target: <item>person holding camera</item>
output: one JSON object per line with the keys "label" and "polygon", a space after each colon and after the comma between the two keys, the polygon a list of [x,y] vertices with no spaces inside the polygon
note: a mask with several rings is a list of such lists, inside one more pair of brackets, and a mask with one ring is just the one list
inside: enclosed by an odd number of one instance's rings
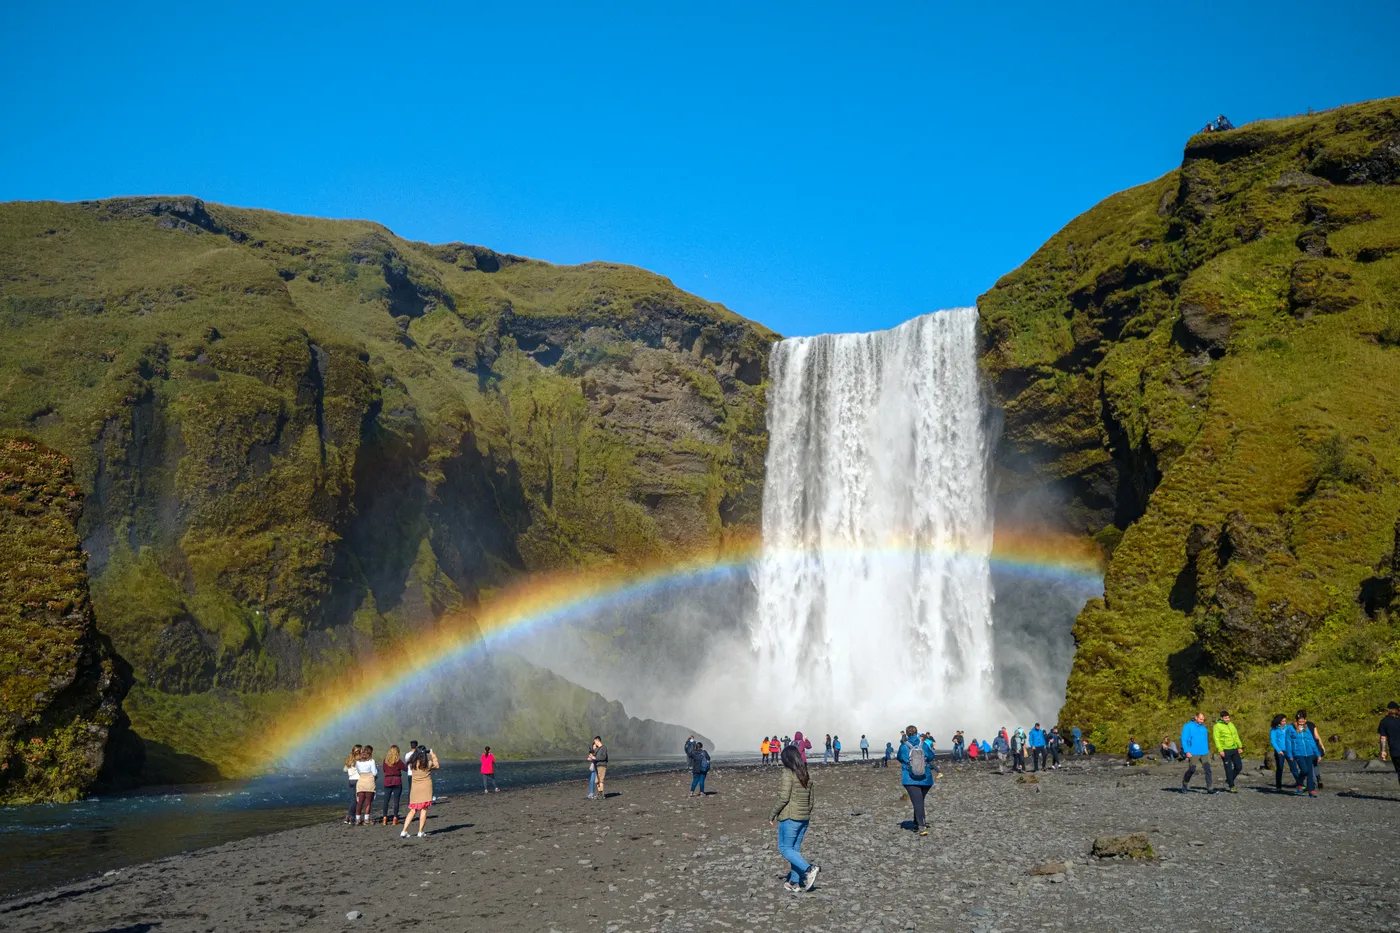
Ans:
{"label": "person holding camera", "polygon": [[407,761],[411,782],[410,801],[408,805],[409,815],[400,834],[402,839],[408,837],[415,812],[419,819],[418,837],[425,837],[426,811],[433,803],[434,798],[431,772],[439,768],[439,763],[435,754],[425,746],[419,745],[410,755]]}

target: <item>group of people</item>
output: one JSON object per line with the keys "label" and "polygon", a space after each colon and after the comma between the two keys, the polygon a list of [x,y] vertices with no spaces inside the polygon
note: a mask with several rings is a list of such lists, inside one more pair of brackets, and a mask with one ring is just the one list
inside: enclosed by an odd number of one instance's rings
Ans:
{"label": "group of people", "polygon": [[355,745],[345,759],[344,768],[349,784],[350,804],[344,822],[353,825],[370,825],[373,821],[372,809],[379,777],[383,776],[383,811],[379,824],[384,825],[399,825],[400,807],[404,782],[408,780],[410,789],[408,811],[400,836],[407,839],[415,814],[419,819],[417,837],[425,836],[426,812],[434,800],[432,773],[440,767],[437,756],[428,748],[413,740],[407,756],[402,756],[398,745],[391,745],[381,762],[377,763],[372,745]]}

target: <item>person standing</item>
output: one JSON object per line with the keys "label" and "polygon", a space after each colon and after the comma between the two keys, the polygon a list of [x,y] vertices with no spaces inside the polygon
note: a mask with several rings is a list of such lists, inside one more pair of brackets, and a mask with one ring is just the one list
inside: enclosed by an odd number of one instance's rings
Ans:
{"label": "person standing", "polygon": [[684,745],[684,753],[688,758],[696,741],[695,737],[692,733],[687,739]]}
{"label": "person standing", "polygon": [[378,771],[373,756],[373,747],[366,745],[361,749],[356,763],[357,779],[357,796],[356,825],[369,825],[371,821],[370,813],[375,794]]}
{"label": "person standing", "polygon": [[[1308,720],[1306,726],[1313,739],[1316,750],[1312,764],[1312,773],[1317,789],[1323,789],[1323,781],[1320,769],[1321,758],[1325,756],[1325,745],[1315,722]],[[1300,711],[1300,714],[1306,715],[1305,711]]]}
{"label": "person standing", "polygon": [[909,796],[912,805],[915,831],[922,836],[928,835],[925,807],[926,795],[933,785],[933,745],[926,739],[920,738],[916,726],[908,725],[905,731],[898,754],[901,765],[901,782]]}
{"label": "person standing", "polygon": [[1195,772],[1198,759],[1203,768],[1207,794],[1214,794],[1209,745],[1209,734],[1205,724],[1205,714],[1197,711],[1194,717],[1183,725],[1181,736],[1181,750],[1189,766],[1182,779],[1181,792],[1185,793],[1189,791],[1189,784]]}
{"label": "person standing", "polygon": [[1060,760],[1064,745],[1063,738],[1057,726],[1053,726],[1046,738],[1046,746],[1051,759],[1050,770],[1060,770]]}
{"label": "person standing", "polygon": [[890,760],[894,757],[895,751],[892,743],[887,742],[882,767],[888,768]]}
{"label": "person standing", "polygon": [[1236,727],[1231,721],[1231,717],[1229,711],[1222,711],[1219,718],[1212,728],[1212,736],[1222,761],[1228,793],[1238,793],[1235,783],[1236,777],[1242,772],[1242,744]]}
{"label": "person standing", "polygon": [[486,746],[480,758],[481,775],[483,787],[483,793],[488,793],[492,791],[499,792],[495,777],[495,758],[490,747]]}
{"label": "person standing", "polygon": [[702,743],[697,741],[693,746],[689,756],[693,777],[689,796],[705,796],[705,780],[711,766],[710,754],[705,749]]}
{"label": "person standing", "polygon": [[408,760],[408,765],[411,782],[410,801],[408,807],[410,814],[400,835],[402,839],[408,837],[415,811],[419,819],[417,837],[425,837],[426,811],[434,803],[434,795],[431,772],[438,769],[439,765],[436,755],[426,748],[420,745],[413,750]]}
{"label": "person standing", "polygon": [[805,764],[807,758],[807,753],[813,746],[809,739],[805,738],[801,731],[796,731],[792,738],[792,743],[798,750]]}
{"label": "person standing", "polygon": [[841,749],[842,747],[838,736],[833,736],[832,744],[834,763],[839,764]]}
{"label": "person standing", "polygon": [[605,779],[609,759],[608,752],[600,736],[594,736],[590,758],[594,764],[596,779],[596,794],[599,799],[606,799],[605,784]]}
{"label": "person standing", "polygon": [[1022,727],[1017,727],[1010,740],[1014,771],[1024,773],[1025,768],[1026,737]]}
{"label": "person standing", "polygon": [[769,763],[769,737],[765,736],[761,742],[760,748],[761,754],[761,763],[765,765]]}
{"label": "person standing", "polygon": [[789,862],[790,870],[783,888],[793,894],[811,890],[820,870],[819,866],[809,863],[800,853],[813,810],[814,796],[812,782],[806,764],[796,747],[790,746],[781,753],[782,771],[780,775],[778,798],[770,814],[769,824],[777,829],[778,847],[781,854]]}
{"label": "person standing", "polygon": [[[391,745],[381,766],[383,777],[384,797],[382,825],[397,825],[399,821],[399,814],[402,791],[402,777],[407,768],[401,757],[398,746]],[[390,814],[390,803],[392,799],[393,805],[392,824]]]}
{"label": "person standing", "polygon": [[348,781],[350,801],[346,816],[343,821],[348,825],[355,821],[358,805],[358,770],[357,765],[362,746],[356,743],[342,765]]}
{"label": "person standing", "polygon": [[832,738],[830,734],[825,734],[824,756],[823,761],[824,765],[830,764],[832,752]]}
{"label": "person standing", "polygon": [[859,746],[863,761],[869,759],[869,743],[865,734],[862,734],[860,739]]}
{"label": "person standing", "polygon": [[1033,773],[1046,768],[1046,735],[1038,721],[1029,733],[1028,742],[1031,752]]}
{"label": "person standing", "polygon": [[[1283,792],[1282,776],[1285,764],[1288,760],[1286,740],[1286,734],[1288,727],[1285,714],[1278,714],[1273,717],[1270,726],[1269,738],[1275,761],[1275,786],[1276,792]],[[1295,771],[1294,780],[1296,785],[1298,776]]]}
{"label": "person standing", "polygon": [[779,756],[784,746],[780,739],[775,734],[769,742],[769,756],[770,764],[779,764]]}
{"label": "person standing", "polygon": [[1386,713],[1381,720],[1378,729],[1380,749],[1380,757],[1382,761],[1391,760],[1397,775],[1400,780],[1400,758],[1396,758],[1395,753],[1396,748],[1400,746],[1400,702],[1390,701]]}
{"label": "person standing", "polygon": [[1295,794],[1302,795],[1306,786],[1308,797],[1317,798],[1314,774],[1314,763],[1319,754],[1312,728],[1305,711],[1301,710],[1297,714],[1294,727],[1287,732],[1285,744],[1289,760],[1295,767],[1299,776]]}
{"label": "person standing", "polygon": [[1085,754],[1085,749],[1082,736],[1082,732],[1079,726],[1075,725],[1072,729],[1071,735],[1073,743],[1073,752],[1076,756]]}

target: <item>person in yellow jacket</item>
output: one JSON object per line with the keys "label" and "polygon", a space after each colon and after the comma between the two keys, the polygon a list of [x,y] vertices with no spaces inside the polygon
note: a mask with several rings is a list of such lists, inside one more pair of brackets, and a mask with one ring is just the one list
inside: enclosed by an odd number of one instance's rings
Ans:
{"label": "person in yellow jacket", "polygon": [[1235,782],[1242,769],[1242,745],[1237,728],[1232,722],[1229,711],[1222,711],[1219,718],[1212,728],[1212,737],[1223,763],[1228,793],[1238,793]]}

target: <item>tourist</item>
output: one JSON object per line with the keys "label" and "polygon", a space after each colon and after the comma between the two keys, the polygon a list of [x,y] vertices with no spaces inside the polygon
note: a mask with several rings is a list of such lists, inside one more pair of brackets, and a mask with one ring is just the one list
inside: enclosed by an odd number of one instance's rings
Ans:
{"label": "tourist", "polygon": [[371,820],[370,812],[375,794],[378,771],[373,756],[373,746],[366,745],[362,747],[357,757],[356,764],[357,779],[356,784],[357,805],[355,825],[369,825]]}
{"label": "tourist", "polygon": [[813,788],[806,763],[797,748],[790,746],[781,753],[782,771],[780,775],[778,798],[769,818],[770,826],[777,827],[778,850],[791,866],[788,877],[784,884],[784,889],[794,894],[812,890],[820,868],[802,858],[801,849],[813,810]]}
{"label": "tourist", "polygon": [[688,758],[696,742],[695,736],[692,733],[687,739],[684,745],[684,753]]}
{"label": "tourist", "polygon": [[[1275,792],[1282,792],[1283,786],[1282,777],[1285,764],[1288,760],[1286,733],[1289,727],[1284,714],[1277,714],[1271,720],[1269,736],[1270,744],[1274,756],[1275,772]],[[1294,784],[1297,785],[1298,774],[1290,764],[1290,770],[1294,772]]]}
{"label": "tourist", "polygon": [[993,749],[992,745],[984,739],[980,744],[980,749],[981,755],[984,759],[988,759],[992,757]]}
{"label": "tourist", "polygon": [[593,764],[596,777],[596,794],[599,799],[606,799],[605,784],[606,771],[609,759],[608,752],[600,736],[594,736],[591,753],[589,757]]}
{"label": "tourist", "polygon": [[1182,757],[1178,749],[1176,742],[1169,736],[1164,736],[1159,746],[1159,753],[1165,762],[1169,762],[1174,761]]}
{"label": "tourist", "polygon": [[1288,730],[1285,735],[1286,752],[1290,762],[1295,768],[1298,775],[1298,780],[1295,792],[1298,796],[1304,793],[1305,786],[1309,797],[1316,798],[1315,761],[1320,756],[1314,733],[1305,711],[1301,710],[1297,714],[1294,728]]}
{"label": "tourist", "polygon": [[862,733],[859,744],[859,748],[861,752],[862,760],[869,760],[869,743],[865,734]]}
{"label": "tourist", "polygon": [[[406,764],[414,758],[420,743],[416,740],[411,740],[409,750],[405,758]],[[411,770],[405,770],[405,776],[411,784]],[[409,793],[411,798],[412,791],[410,787]]]}
{"label": "tourist", "polygon": [[1013,771],[1020,772],[1025,772],[1025,756],[1027,740],[1024,731],[1021,727],[1017,727],[1010,741],[1011,751],[1013,762]]}
{"label": "tourist", "polygon": [[1127,758],[1130,765],[1136,764],[1144,758],[1145,754],[1140,744],[1136,741],[1135,736],[1130,735],[1128,741]]}
{"label": "tourist", "polygon": [[832,736],[826,733],[825,738],[824,756],[823,761],[824,765],[830,764],[832,752]]}
{"label": "tourist", "polygon": [[832,741],[833,757],[834,763],[839,764],[841,748],[842,747],[838,736],[833,736]]}
{"label": "tourist", "polygon": [[916,727],[910,724],[906,729],[897,755],[901,764],[901,782],[909,796],[912,805],[915,831],[922,836],[928,835],[925,811],[925,798],[928,791],[933,785],[933,770],[931,764],[933,757],[932,744],[926,739],[919,737]]}
{"label": "tourist", "polygon": [[483,787],[483,793],[488,793],[492,791],[499,792],[495,777],[495,758],[490,747],[486,746],[480,758],[481,775]]}
{"label": "tourist", "polygon": [[778,764],[781,751],[784,746],[776,735],[769,741],[769,764]]}
{"label": "tourist", "polygon": [[1212,728],[1212,736],[1221,759],[1228,793],[1238,793],[1235,783],[1236,778],[1242,770],[1242,745],[1237,728],[1233,725],[1229,711],[1222,711],[1219,718]]}
{"label": "tourist", "polygon": [[354,822],[357,813],[358,803],[358,779],[359,775],[357,766],[362,746],[356,743],[346,758],[343,767],[348,780],[350,801],[346,816],[342,822],[348,825]]}
{"label": "tourist", "polygon": [[895,753],[892,743],[887,741],[885,751],[882,767],[888,768],[889,762]]}
{"label": "tourist", "polygon": [[760,748],[761,756],[761,763],[766,765],[769,761],[769,737],[765,736],[761,742]]}
{"label": "tourist", "polygon": [[1036,722],[1028,735],[1028,744],[1031,751],[1033,773],[1046,768],[1046,737],[1040,723]]}
{"label": "tourist", "polygon": [[1391,760],[1399,780],[1400,778],[1400,758],[1396,758],[1395,753],[1396,748],[1400,746],[1400,702],[1390,701],[1386,713],[1382,718],[1378,727],[1381,761]]}
{"label": "tourist", "polygon": [[1064,745],[1063,738],[1057,726],[1053,726],[1046,738],[1047,746],[1051,760],[1050,768],[1053,770],[1059,770],[1061,766],[1060,761]]}
{"label": "tourist", "polygon": [[1082,732],[1079,726],[1075,725],[1072,729],[1073,753],[1077,755],[1081,755],[1085,754],[1085,749],[1082,736]]}
{"label": "tourist", "polygon": [[969,761],[975,762],[980,756],[981,752],[979,742],[974,738],[968,744],[965,753]]}
{"label": "tourist", "polygon": [[[1312,763],[1312,775],[1318,789],[1323,789],[1323,781],[1320,766],[1321,759],[1325,754],[1325,746],[1316,724],[1308,719],[1306,726],[1313,739],[1316,750]],[[1300,711],[1301,715],[1306,715],[1305,711]]]}
{"label": "tourist", "polygon": [[703,743],[697,741],[694,745],[689,756],[693,776],[689,796],[705,796],[705,780],[711,766],[710,754],[704,749]]}
{"label": "tourist", "polygon": [[796,731],[793,736],[791,744],[798,749],[798,751],[805,763],[807,759],[807,751],[812,748],[812,744],[810,740],[806,739],[801,731]]}
{"label": "tourist", "polygon": [[1181,792],[1189,792],[1189,784],[1196,770],[1198,758],[1203,768],[1207,794],[1214,794],[1213,778],[1210,760],[1209,741],[1209,733],[1205,725],[1205,714],[1198,711],[1192,719],[1187,721],[1183,726],[1181,734],[1181,750],[1189,766],[1182,779]]}
{"label": "tourist", "polygon": [[[397,745],[391,745],[381,766],[383,777],[384,796],[382,825],[397,825],[399,821],[399,812],[402,793],[402,779],[407,767],[402,759]],[[392,799],[393,805],[392,824],[390,814],[390,803]]]}
{"label": "tourist", "polygon": [[407,761],[411,781],[410,800],[408,805],[409,816],[400,835],[402,839],[408,837],[416,811],[419,819],[417,837],[425,837],[426,811],[434,802],[434,796],[431,772],[440,768],[436,755],[429,749],[414,742],[415,746]]}

